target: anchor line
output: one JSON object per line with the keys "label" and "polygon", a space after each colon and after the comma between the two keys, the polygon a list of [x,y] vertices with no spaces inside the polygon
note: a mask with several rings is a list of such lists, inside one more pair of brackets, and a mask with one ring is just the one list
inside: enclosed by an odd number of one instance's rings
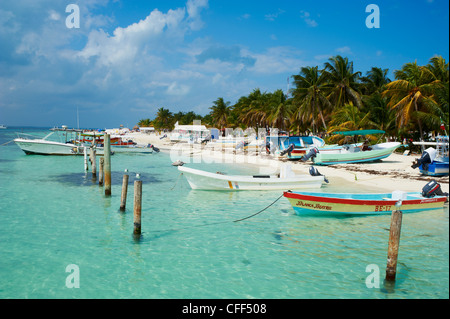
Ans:
{"label": "anchor line", "polygon": [[163,232],[176,231],[180,231],[185,230],[191,228],[195,228],[220,224],[231,223],[235,223],[249,219],[263,212],[272,206],[277,202],[283,197],[283,193],[275,200],[270,204],[256,213],[253,214],[243,218],[230,221],[223,221],[210,223],[198,225],[189,226],[184,228],[177,229],[161,230],[151,231],[154,232]]}
{"label": "anchor line", "polygon": [[183,174],[184,173],[180,173],[180,174],[177,179],[174,185],[170,190],[172,191],[174,189],[178,182],[180,178]]}
{"label": "anchor line", "polygon": [[7,142],[0,145],[0,146],[4,146],[14,141],[14,140],[14,139]]}

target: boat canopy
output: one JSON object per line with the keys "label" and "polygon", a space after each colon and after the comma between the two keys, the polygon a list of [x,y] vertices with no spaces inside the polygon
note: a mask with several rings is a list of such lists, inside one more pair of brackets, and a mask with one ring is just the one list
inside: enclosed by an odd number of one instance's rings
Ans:
{"label": "boat canopy", "polygon": [[350,131],[346,131],[332,132],[333,134],[337,134],[346,136],[363,135],[382,134],[386,132],[382,130],[378,130],[372,129],[370,130],[364,130]]}

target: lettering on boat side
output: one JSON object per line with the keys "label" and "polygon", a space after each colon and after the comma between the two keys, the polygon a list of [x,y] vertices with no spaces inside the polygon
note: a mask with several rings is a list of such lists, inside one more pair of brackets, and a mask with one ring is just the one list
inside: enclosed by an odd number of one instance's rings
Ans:
{"label": "lettering on boat side", "polygon": [[69,264],[64,271],[72,273],[66,277],[66,283],[65,283],[67,288],[80,288],[80,275],[79,266],[74,264]]}
{"label": "lettering on boat side", "polygon": [[375,212],[384,211],[390,211],[391,209],[391,205],[375,205]]}
{"label": "lettering on boat side", "polygon": [[332,210],[332,206],[322,205],[318,203],[314,204],[315,203],[304,202],[300,200],[299,200],[296,205],[296,206],[307,207],[313,209],[328,210]]}
{"label": "lettering on boat side", "polygon": [[371,29],[372,28],[380,28],[380,10],[377,4],[370,4],[366,6],[366,13],[372,13],[367,16],[365,23],[367,28]]}
{"label": "lettering on boat side", "polygon": [[371,264],[366,266],[366,272],[372,273],[367,276],[365,281],[366,287],[370,289],[375,288],[380,288],[380,270],[377,264]]}

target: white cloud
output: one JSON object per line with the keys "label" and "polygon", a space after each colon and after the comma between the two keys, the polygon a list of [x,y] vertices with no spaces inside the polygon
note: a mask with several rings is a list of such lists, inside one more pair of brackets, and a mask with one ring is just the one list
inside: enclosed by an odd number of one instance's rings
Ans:
{"label": "white cloud", "polygon": [[278,10],[276,13],[268,14],[265,15],[265,19],[269,21],[273,21],[277,18],[286,11],[283,11],[285,10],[279,9]]}
{"label": "white cloud", "polygon": [[54,10],[50,10],[49,14],[49,18],[50,20],[59,21],[61,19],[61,15],[57,12]]}
{"label": "white cloud", "polygon": [[181,96],[188,94],[190,90],[189,86],[182,84],[178,84],[177,82],[173,82],[168,86],[167,91],[166,91],[168,95],[172,95]]}
{"label": "white cloud", "polygon": [[302,10],[300,13],[300,16],[308,26],[313,27],[317,27],[318,25],[318,24],[315,20],[310,18],[310,13]]}
{"label": "white cloud", "polygon": [[114,30],[112,36],[101,30],[93,30],[89,35],[88,41],[86,47],[77,55],[87,60],[92,57],[97,57],[100,64],[108,65],[127,62],[136,58],[139,53],[158,48],[160,42],[157,38],[163,34],[169,37],[172,35],[179,36],[185,32],[181,25],[185,16],[185,10],[184,9],[170,10],[165,14],[156,9],[151,12],[144,20],[132,24],[125,28],[119,27]]}
{"label": "white cloud", "polygon": [[351,50],[351,48],[347,46],[345,46],[343,47],[337,48],[336,51],[337,52],[341,54],[348,54],[352,55],[354,53]]}
{"label": "white cloud", "polygon": [[186,4],[187,11],[190,28],[195,31],[200,29],[203,27],[203,23],[201,19],[200,14],[201,10],[208,7],[208,0],[188,0]]}
{"label": "white cloud", "polygon": [[267,74],[277,74],[287,72],[295,72],[299,67],[299,66],[304,64],[304,62],[298,58],[302,52],[288,47],[273,47],[266,50],[266,52],[262,53],[248,54],[252,57],[256,59],[255,65],[248,70],[258,73]]}

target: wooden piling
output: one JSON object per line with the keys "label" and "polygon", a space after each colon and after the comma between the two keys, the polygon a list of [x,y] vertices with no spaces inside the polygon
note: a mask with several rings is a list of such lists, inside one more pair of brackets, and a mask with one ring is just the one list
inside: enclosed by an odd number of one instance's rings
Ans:
{"label": "wooden piling", "polygon": [[103,179],[104,171],[104,158],[102,157],[100,157],[99,162],[99,186],[103,186],[103,181],[104,177]]}
{"label": "wooden piling", "polygon": [[134,230],[133,234],[136,235],[140,235],[141,233],[141,212],[142,192],[142,181],[139,181],[139,180],[134,182]]}
{"label": "wooden piling", "polygon": [[402,211],[397,209],[392,212],[390,231],[388,251],[387,265],[386,270],[386,281],[395,281],[398,255],[400,238],[402,220]]}
{"label": "wooden piling", "polygon": [[125,211],[127,195],[127,191],[128,185],[129,175],[125,174],[123,176],[122,190],[121,194],[121,198],[120,211]]}
{"label": "wooden piling", "polygon": [[97,161],[96,160],[96,151],[94,147],[92,150],[92,179],[95,180],[96,180]]}
{"label": "wooden piling", "polygon": [[110,135],[105,133],[104,138],[104,175],[105,195],[107,196],[111,196],[111,156]]}
{"label": "wooden piling", "polygon": [[85,171],[88,171],[88,166],[87,151],[87,147],[84,147],[84,167]]}

